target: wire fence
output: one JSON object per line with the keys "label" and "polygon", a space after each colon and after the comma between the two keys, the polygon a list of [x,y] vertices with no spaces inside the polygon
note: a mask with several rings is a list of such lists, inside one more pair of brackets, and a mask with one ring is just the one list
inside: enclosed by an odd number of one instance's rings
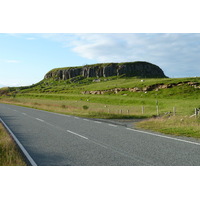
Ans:
{"label": "wire fence", "polygon": [[166,109],[164,109],[158,105],[154,106],[150,106],[146,105],[147,106],[142,105],[144,106],[133,106],[126,108],[120,108],[118,109],[107,106],[105,108],[97,109],[95,110],[98,112],[100,112],[110,114],[125,115],[129,116],[133,115],[137,116],[181,116],[186,115],[189,117],[200,117],[200,109],[194,107],[192,111],[191,108],[188,112],[184,111],[178,107],[174,106],[170,108]]}

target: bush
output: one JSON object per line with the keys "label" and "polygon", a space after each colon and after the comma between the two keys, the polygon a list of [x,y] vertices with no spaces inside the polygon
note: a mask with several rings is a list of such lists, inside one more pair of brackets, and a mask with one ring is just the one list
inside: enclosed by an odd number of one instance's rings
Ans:
{"label": "bush", "polygon": [[67,106],[63,104],[62,106],[61,104],[61,108],[65,109],[66,107]]}
{"label": "bush", "polygon": [[85,110],[89,109],[90,108],[86,105],[84,105],[83,108]]}

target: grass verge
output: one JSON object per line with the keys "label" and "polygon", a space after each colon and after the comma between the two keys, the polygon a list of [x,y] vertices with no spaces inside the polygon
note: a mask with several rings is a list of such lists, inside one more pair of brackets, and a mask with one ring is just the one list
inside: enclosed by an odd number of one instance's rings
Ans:
{"label": "grass verge", "polygon": [[13,140],[7,132],[1,123],[0,124],[0,166],[25,166],[27,165]]}
{"label": "grass verge", "polygon": [[70,115],[73,115],[81,117],[94,118],[122,119],[124,118],[128,119],[139,118],[146,118],[151,116],[150,114],[146,112],[146,114],[142,115],[140,106],[138,107],[120,105],[122,106],[116,105],[112,105],[101,103],[94,103],[85,101],[67,100],[59,100],[43,99],[39,99],[33,98],[35,99],[25,98],[8,98],[6,99],[0,99],[0,102],[10,104],[27,107],[43,110],[53,112]]}
{"label": "grass verge", "polygon": [[200,119],[198,118],[191,118],[187,116],[173,116],[171,117],[165,117],[153,118],[139,122],[136,125],[137,128],[141,128],[143,129],[155,131],[163,133],[168,134],[179,136],[183,136],[196,138],[200,138]]}

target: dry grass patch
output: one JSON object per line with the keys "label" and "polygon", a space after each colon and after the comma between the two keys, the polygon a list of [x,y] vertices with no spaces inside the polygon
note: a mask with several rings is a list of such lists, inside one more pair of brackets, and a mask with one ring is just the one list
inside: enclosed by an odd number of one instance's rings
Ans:
{"label": "dry grass patch", "polygon": [[145,107],[144,112],[146,113],[142,114],[142,106],[117,105],[115,105],[105,104],[102,100],[102,103],[94,103],[89,101],[75,100],[62,100],[40,99],[20,98],[8,99],[10,98],[6,99],[1,99],[0,101],[3,103],[7,103],[21,106],[25,106],[33,108],[38,109],[54,112],[65,114],[74,115],[85,117],[108,118],[114,117],[115,118],[123,118],[125,115],[125,118],[130,117],[128,118],[138,117],[136,118],[143,117],[147,117],[151,116],[151,109],[147,107]]}
{"label": "dry grass patch", "polygon": [[2,125],[1,123],[0,125],[0,166],[25,166],[27,165],[24,160],[16,145],[10,136],[6,131]]}

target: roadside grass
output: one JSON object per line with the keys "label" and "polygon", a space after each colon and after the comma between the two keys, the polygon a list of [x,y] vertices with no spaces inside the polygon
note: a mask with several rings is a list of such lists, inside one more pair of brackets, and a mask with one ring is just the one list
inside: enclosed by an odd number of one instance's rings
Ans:
{"label": "roadside grass", "polygon": [[[157,104],[158,108],[159,115],[163,115],[169,112],[173,112],[173,109],[176,109],[176,114],[185,116],[186,115],[190,116],[194,113],[194,109],[200,107],[200,103],[197,98],[171,98],[173,99],[163,97],[155,96],[147,96],[143,92],[140,96],[136,96],[112,95],[95,95],[69,94],[32,94],[28,93],[22,95],[20,94],[15,97],[1,97],[0,102],[10,103],[27,106],[35,108],[75,115],[78,114],[88,115],[92,112],[97,112],[124,115],[129,115],[151,117],[157,115]],[[83,106],[87,106],[89,109],[83,109]],[[199,95],[200,98],[200,92]]]}
{"label": "roadside grass", "polygon": [[96,103],[80,100],[79,101],[75,100],[57,100],[29,98],[24,98],[18,97],[16,98],[8,98],[0,99],[0,102],[5,103],[28,107],[38,109],[54,112],[71,115],[73,115],[91,118],[118,118],[116,119],[123,118],[144,118],[149,117],[152,115],[150,113],[150,109],[145,109],[146,113],[146,115],[142,114],[142,106],[119,105],[106,104],[102,102],[103,103]]}
{"label": "roadside grass", "polygon": [[0,166],[27,166],[27,165],[13,140],[12,139],[6,131],[2,124],[0,124]]}
{"label": "roadside grass", "polygon": [[183,136],[196,138],[200,138],[200,119],[198,118],[191,118],[187,116],[173,116],[171,117],[165,117],[153,118],[139,122],[136,125],[137,128],[141,128],[143,129],[155,131],[163,133],[168,134],[179,136]]}

